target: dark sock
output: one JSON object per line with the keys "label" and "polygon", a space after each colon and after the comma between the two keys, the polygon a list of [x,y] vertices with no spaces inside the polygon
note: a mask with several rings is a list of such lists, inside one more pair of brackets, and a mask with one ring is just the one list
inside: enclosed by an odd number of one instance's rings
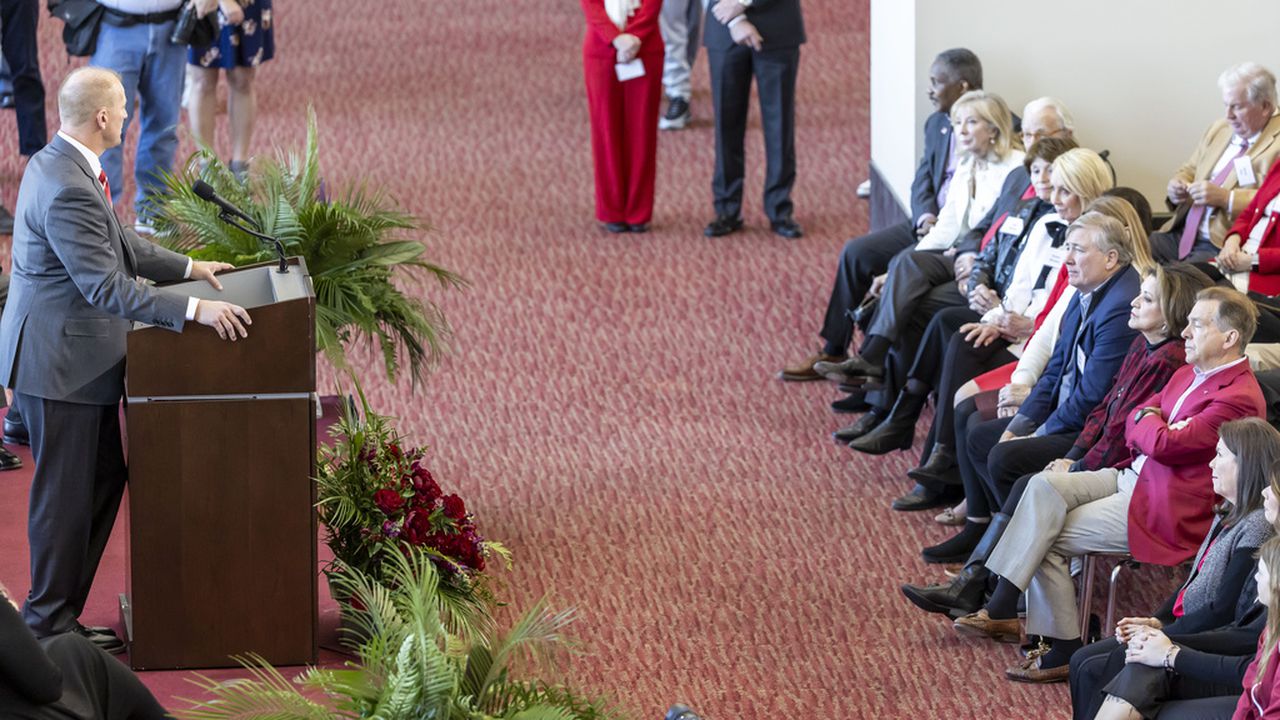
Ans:
{"label": "dark sock", "polygon": [[847,357],[847,350],[843,347],[837,347],[829,342],[824,342],[822,353],[829,356],[843,358]]}
{"label": "dark sock", "polygon": [[884,362],[891,345],[890,341],[878,335],[869,335],[859,352],[860,356],[867,362],[875,366],[882,366]]}
{"label": "dark sock", "polygon": [[991,619],[1012,619],[1016,617],[1017,611],[1017,601],[1022,591],[1002,576],[985,607]]}
{"label": "dark sock", "polygon": [[966,519],[965,524],[957,535],[939,544],[926,549],[931,555],[954,555],[970,553],[985,533],[988,523],[979,523]]}
{"label": "dark sock", "polygon": [[1050,650],[1040,657],[1039,662],[1040,669],[1049,669],[1067,665],[1070,661],[1072,654],[1084,646],[1080,639],[1062,640],[1064,639],[1049,638]]}

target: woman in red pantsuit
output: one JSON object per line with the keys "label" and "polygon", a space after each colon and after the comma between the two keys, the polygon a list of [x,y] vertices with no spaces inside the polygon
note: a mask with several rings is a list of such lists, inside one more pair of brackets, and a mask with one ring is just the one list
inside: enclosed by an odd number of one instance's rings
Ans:
{"label": "woman in red pantsuit", "polygon": [[[609,232],[646,232],[651,219],[654,197],[657,134],[664,46],[657,26],[662,0],[580,0],[588,24],[583,49],[585,77],[592,130],[592,145],[595,173],[596,216]],[[615,66],[636,59],[644,65],[644,76],[620,82]]]}

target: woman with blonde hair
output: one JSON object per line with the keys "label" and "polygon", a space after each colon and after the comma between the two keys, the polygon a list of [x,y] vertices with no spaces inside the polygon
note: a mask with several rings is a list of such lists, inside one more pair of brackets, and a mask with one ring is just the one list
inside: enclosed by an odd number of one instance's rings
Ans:
{"label": "woman with blonde hair", "polygon": [[[962,370],[963,380],[1016,358],[1004,350],[1016,337],[1030,334],[1030,327],[1048,299],[1051,282],[1065,259],[1064,226],[1079,217],[1085,206],[1111,187],[1111,172],[1103,159],[1093,150],[1076,148],[1054,155],[1048,169],[1047,198],[1035,201],[1050,206],[1033,223],[1022,222],[1018,233],[991,241],[975,264],[965,289],[946,287],[953,302],[929,316],[930,306],[922,307],[909,314],[911,322],[926,326],[915,345],[902,342],[893,345],[888,356],[881,403],[845,433],[850,437],[849,448],[876,455],[911,446],[917,421],[929,393],[938,387],[943,398],[954,389],[941,386],[946,373],[946,353],[951,337],[970,322],[1002,323],[1002,334],[1011,336],[1009,340],[988,342],[985,352],[971,354],[974,366]],[[878,314],[868,331],[870,337],[882,332]],[[895,274],[896,286],[909,285],[908,275]],[[950,412],[940,412],[934,421],[946,423],[951,420]],[[1046,142],[1061,142],[1050,139],[1033,146],[1033,154]]]}

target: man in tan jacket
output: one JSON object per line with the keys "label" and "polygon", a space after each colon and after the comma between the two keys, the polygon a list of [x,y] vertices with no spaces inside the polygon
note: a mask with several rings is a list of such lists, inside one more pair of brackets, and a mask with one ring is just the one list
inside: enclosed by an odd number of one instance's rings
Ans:
{"label": "man in tan jacket", "polygon": [[1217,256],[1227,231],[1236,216],[1249,203],[1280,150],[1280,117],[1276,116],[1277,99],[1276,78],[1271,72],[1255,63],[1246,62],[1226,70],[1218,79],[1225,108],[1224,117],[1210,126],[1190,158],[1172,177],[1167,188],[1167,203],[1176,213],[1170,224],[1151,236],[1153,255],[1161,263],[1183,260],[1196,263]]}

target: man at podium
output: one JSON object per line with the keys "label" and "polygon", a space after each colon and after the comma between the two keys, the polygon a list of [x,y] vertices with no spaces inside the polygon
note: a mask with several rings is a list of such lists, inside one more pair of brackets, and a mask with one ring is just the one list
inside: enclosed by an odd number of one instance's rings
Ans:
{"label": "man at podium", "polygon": [[23,608],[23,618],[38,638],[75,631],[109,652],[121,652],[125,646],[108,628],[86,628],[78,621],[116,516],[127,475],[120,433],[119,404],[123,394],[126,335],[134,320],[179,332],[189,320],[213,327],[224,340],[246,337],[250,318],[245,309],[227,302],[200,300],[150,286],[142,278],[159,281],[198,279],[222,289],[215,273],[232,267],[225,263],[197,262],[148,242],[119,222],[112,208],[112,192],[98,156],[119,144],[128,107],[118,74],[88,66],[69,73],[58,93],[61,128],[54,139],[30,159],[20,186],[13,239],[10,294],[0,324],[0,384],[13,389],[23,413],[35,462],[29,509],[31,589]]}

